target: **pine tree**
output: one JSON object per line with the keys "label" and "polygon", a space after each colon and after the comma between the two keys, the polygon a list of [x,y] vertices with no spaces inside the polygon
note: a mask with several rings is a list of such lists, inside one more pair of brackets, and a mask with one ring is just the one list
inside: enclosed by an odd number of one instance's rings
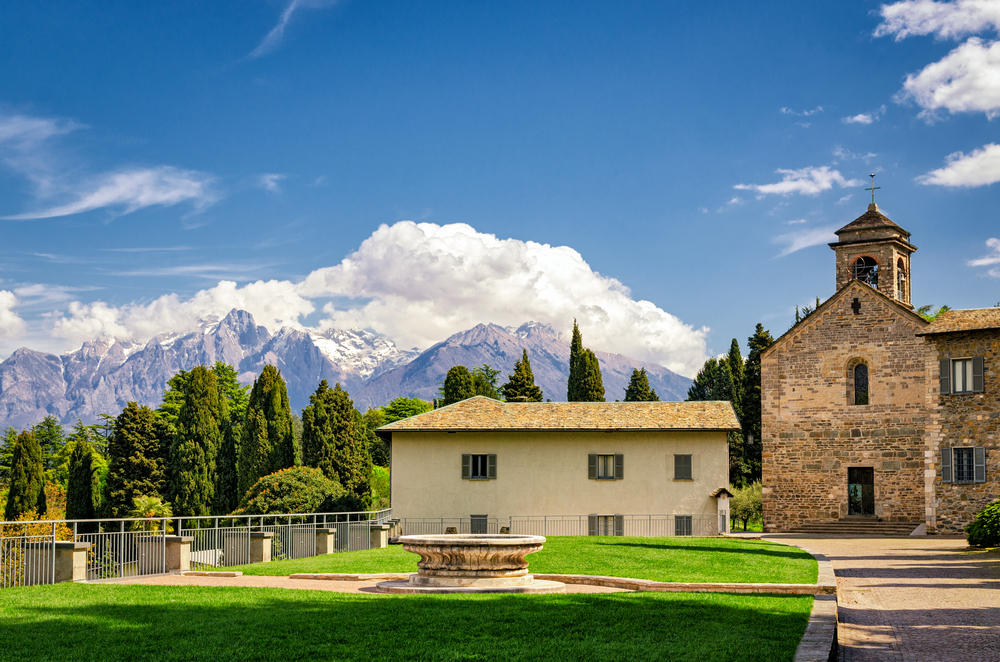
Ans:
{"label": "pine tree", "polygon": [[319,468],[330,479],[338,482],[346,491],[352,503],[347,506],[354,510],[363,510],[369,507],[371,500],[371,482],[372,460],[365,441],[364,431],[359,425],[360,419],[347,392],[338,384],[331,390],[324,379],[315,393],[310,396],[310,405],[303,410],[303,464]]}
{"label": "pine tree", "polygon": [[515,363],[514,371],[510,376],[508,381],[500,388],[506,402],[541,402],[543,397],[541,388],[536,385],[527,352],[523,349],[521,359]]}
{"label": "pine tree", "polygon": [[9,521],[15,520],[26,512],[34,511],[40,516],[46,512],[45,482],[42,450],[33,434],[26,430],[19,434],[14,445],[10,480],[4,518]]}
{"label": "pine tree", "polygon": [[626,402],[635,401],[658,401],[659,399],[654,389],[650,387],[647,373],[644,368],[641,369],[634,369],[629,384],[626,389],[624,399]]}
{"label": "pine tree", "polygon": [[4,430],[2,437],[0,437],[0,483],[7,484],[9,480],[13,456],[13,452],[18,436],[18,431],[12,427],[9,427]]}
{"label": "pine tree", "polygon": [[441,391],[443,399],[442,405],[445,406],[470,398],[476,395],[474,381],[472,375],[466,367],[462,365],[456,365],[449,369],[444,381]]}
{"label": "pine tree", "polygon": [[134,497],[144,495],[163,495],[166,486],[165,447],[169,440],[163,437],[166,427],[151,409],[131,401],[115,420],[114,428],[108,443],[108,454],[109,464],[102,509],[108,517],[126,517],[133,507]]}
{"label": "pine tree", "polygon": [[479,367],[472,370],[474,394],[500,400],[500,396],[497,385],[497,381],[500,371],[494,369],[489,365],[484,363]]}
{"label": "pine tree", "polygon": [[228,409],[224,399],[220,399],[217,377],[203,366],[198,366],[187,373],[183,386],[182,403],[177,418],[176,429],[170,451],[168,499],[175,514],[185,516],[210,515],[215,505],[216,467],[219,450],[223,442],[222,427],[228,420]]}
{"label": "pine tree", "polygon": [[[93,519],[97,517],[99,504],[100,486],[100,475],[95,462],[95,453],[91,444],[85,439],[76,439],[70,459],[69,473],[67,488],[66,519]],[[85,526],[89,531],[93,527]]]}
{"label": "pine tree", "polygon": [[[237,454],[238,490],[240,498],[260,477],[300,463],[301,458],[292,427],[292,418],[285,381],[275,366],[266,364],[253,386],[247,405],[247,416]],[[263,420],[263,429],[259,426]]]}
{"label": "pine tree", "polygon": [[584,349],[580,359],[580,364],[582,367],[582,378],[579,385],[580,389],[577,401],[586,402],[605,402],[605,394],[599,362],[595,354],[589,349]]}
{"label": "pine tree", "polygon": [[56,464],[56,458],[66,443],[64,431],[57,418],[49,414],[31,429],[41,449],[43,460],[43,465],[46,471],[50,473]]}
{"label": "pine tree", "polygon": [[576,320],[574,318],[572,335],[570,347],[569,366],[569,374],[567,386],[567,402],[582,401],[582,396],[581,398],[584,367],[581,362],[583,353],[582,336]]}

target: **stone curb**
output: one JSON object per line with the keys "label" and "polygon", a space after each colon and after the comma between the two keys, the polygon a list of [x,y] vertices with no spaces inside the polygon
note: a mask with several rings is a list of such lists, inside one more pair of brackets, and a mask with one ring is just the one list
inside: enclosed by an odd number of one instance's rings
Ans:
{"label": "stone curb", "polygon": [[216,577],[225,577],[227,578],[244,576],[241,571],[185,571],[178,574],[185,576]]}
{"label": "stone curb", "polygon": [[[641,579],[586,575],[533,573],[534,577],[539,580],[559,581],[565,583],[599,586],[634,591],[659,592],[708,592],[793,595],[821,595],[835,593],[836,585],[810,584],[747,583],[724,583],[662,582]],[[390,580],[407,580],[411,573],[376,573],[368,574],[346,573],[305,573],[289,575],[289,579],[347,581]]]}
{"label": "stone curb", "polygon": [[802,549],[814,557],[818,565],[818,584],[832,585],[834,589],[830,595],[817,595],[814,599],[808,625],[796,651],[794,662],[827,662],[837,659],[837,645],[838,607],[836,591],[836,579],[832,564],[825,555],[815,552],[798,544],[791,544],[782,540],[772,539],[772,541]]}

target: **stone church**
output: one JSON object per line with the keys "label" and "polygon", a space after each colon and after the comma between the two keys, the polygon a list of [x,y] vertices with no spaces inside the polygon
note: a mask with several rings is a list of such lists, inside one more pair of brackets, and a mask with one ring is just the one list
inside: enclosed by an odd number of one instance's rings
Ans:
{"label": "stone church", "polygon": [[849,529],[905,533],[924,524],[928,533],[959,533],[981,508],[1000,496],[1000,308],[947,311],[930,323],[914,311],[911,301],[911,257],[918,248],[910,242],[910,233],[882,214],[873,202],[865,213],[836,232],[838,240],[830,245],[835,254],[836,293],[776,341],[762,356],[763,511],[765,531]]}

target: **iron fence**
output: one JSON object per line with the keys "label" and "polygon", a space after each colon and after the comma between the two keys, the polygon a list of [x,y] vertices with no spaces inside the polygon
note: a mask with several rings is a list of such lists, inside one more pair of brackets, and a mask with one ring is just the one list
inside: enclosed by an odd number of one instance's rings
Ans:
{"label": "iron fence", "polygon": [[582,536],[599,534],[641,537],[659,537],[688,536],[705,537],[719,535],[719,520],[715,514],[678,515],[672,514],[618,515],[563,515],[511,516],[503,518],[479,517],[475,516],[426,518],[422,517],[405,517],[400,519],[401,533],[408,535],[444,534],[448,532],[497,534],[505,527],[510,534],[553,536]]}

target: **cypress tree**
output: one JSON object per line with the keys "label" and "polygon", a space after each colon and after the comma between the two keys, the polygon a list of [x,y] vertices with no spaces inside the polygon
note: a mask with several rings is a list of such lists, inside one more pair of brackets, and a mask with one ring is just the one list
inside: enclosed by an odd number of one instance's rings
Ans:
{"label": "cypress tree", "polygon": [[443,405],[446,406],[465,399],[470,398],[476,395],[474,379],[472,375],[466,367],[462,365],[456,365],[451,368],[446,375],[442,388]]}
{"label": "cypress tree", "polygon": [[221,405],[228,409],[228,417],[224,416],[220,423],[222,440],[217,461],[217,474],[214,509],[217,514],[230,513],[238,506],[239,501],[237,464],[239,443],[242,435],[242,426],[246,415],[249,399],[248,392],[250,388],[239,383],[238,374],[232,366],[223,362],[216,362],[212,370],[217,379]]}
{"label": "cypress tree", "polygon": [[175,515],[210,515],[215,502],[216,462],[222,441],[221,422],[228,419],[228,410],[224,400],[220,401],[217,377],[202,365],[191,370],[184,381],[183,400],[178,415],[175,433],[170,451],[170,469],[169,500]]}
{"label": "cypress tree", "polygon": [[501,387],[502,394],[507,402],[541,402],[543,396],[541,388],[536,385],[526,350],[522,349],[522,359],[515,363],[514,371],[510,376],[508,382]]}
{"label": "cypress tree", "polygon": [[[292,418],[285,381],[275,366],[267,364],[253,384],[247,406],[247,417],[237,453],[238,492],[240,497],[262,476],[299,464],[302,458],[293,433]],[[263,420],[263,430],[260,424]]]}
{"label": "cypress tree", "polygon": [[92,445],[86,439],[77,439],[74,444],[73,451],[70,457],[69,474],[67,488],[66,519],[92,519],[97,517],[99,501],[100,475],[94,459],[95,455]]}
{"label": "cypress tree", "polygon": [[759,322],[755,328],[754,334],[748,338],[749,352],[745,366],[742,391],[742,421],[743,435],[747,440],[747,459],[751,466],[750,481],[760,480],[761,474],[760,456],[761,446],[761,354],[774,343],[773,337]]}
{"label": "cypress tree", "polygon": [[108,452],[109,464],[102,509],[108,517],[125,517],[133,509],[135,497],[146,495],[162,495],[166,486],[165,446],[168,440],[163,437],[166,428],[151,409],[131,401],[115,420],[113,431],[108,442]]}
{"label": "cypress tree", "polygon": [[733,337],[729,352],[726,359],[730,371],[733,384],[732,397],[732,403],[738,419],[742,420],[742,397],[745,367],[738,340]]}
{"label": "cypress tree", "polygon": [[268,432],[267,421],[262,411],[255,407],[250,407],[243,428],[243,433],[238,451],[237,493],[241,499],[259,478],[269,473],[271,448]]}
{"label": "cypress tree", "polygon": [[634,369],[629,384],[626,389],[624,399],[626,402],[635,401],[658,401],[659,399],[654,389],[650,387],[647,373],[643,367],[641,370]]}
{"label": "cypress tree", "polygon": [[579,329],[576,319],[574,319],[572,335],[570,347],[569,368],[569,374],[567,386],[567,402],[582,401],[582,384],[584,377],[583,373],[584,367],[581,362],[583,354],[582,336]]}
{"label": "cypress tree", "polygon": [[580,359],[580,364],[582,368],[582,377],[579,386],[578,401],[585,402],[605,402],[605,392],[598,359],[590,349],[584,349]]}
{"label": "cypress tree", "polygon": [[37,440],[31,432],[26,430],[19,434],[14,445],[10,481],[4,519],[15,520],[26,512],[34,511],[40,516],[45,513],[47,508],[44,488],[45,484],[42,450]]}
{"label": "cypress tree", "polygon": [[331,390],[324,379],[310,398],[310,404],[303,411],[303,464],[319,468],[329,478],[339,483],[346,490],[349,501],[345,506],[353,510],[364,510],[370,506],[372,460],[364,436],[364,430],[359,427],[359,418],[347,391],[338,384]]}

